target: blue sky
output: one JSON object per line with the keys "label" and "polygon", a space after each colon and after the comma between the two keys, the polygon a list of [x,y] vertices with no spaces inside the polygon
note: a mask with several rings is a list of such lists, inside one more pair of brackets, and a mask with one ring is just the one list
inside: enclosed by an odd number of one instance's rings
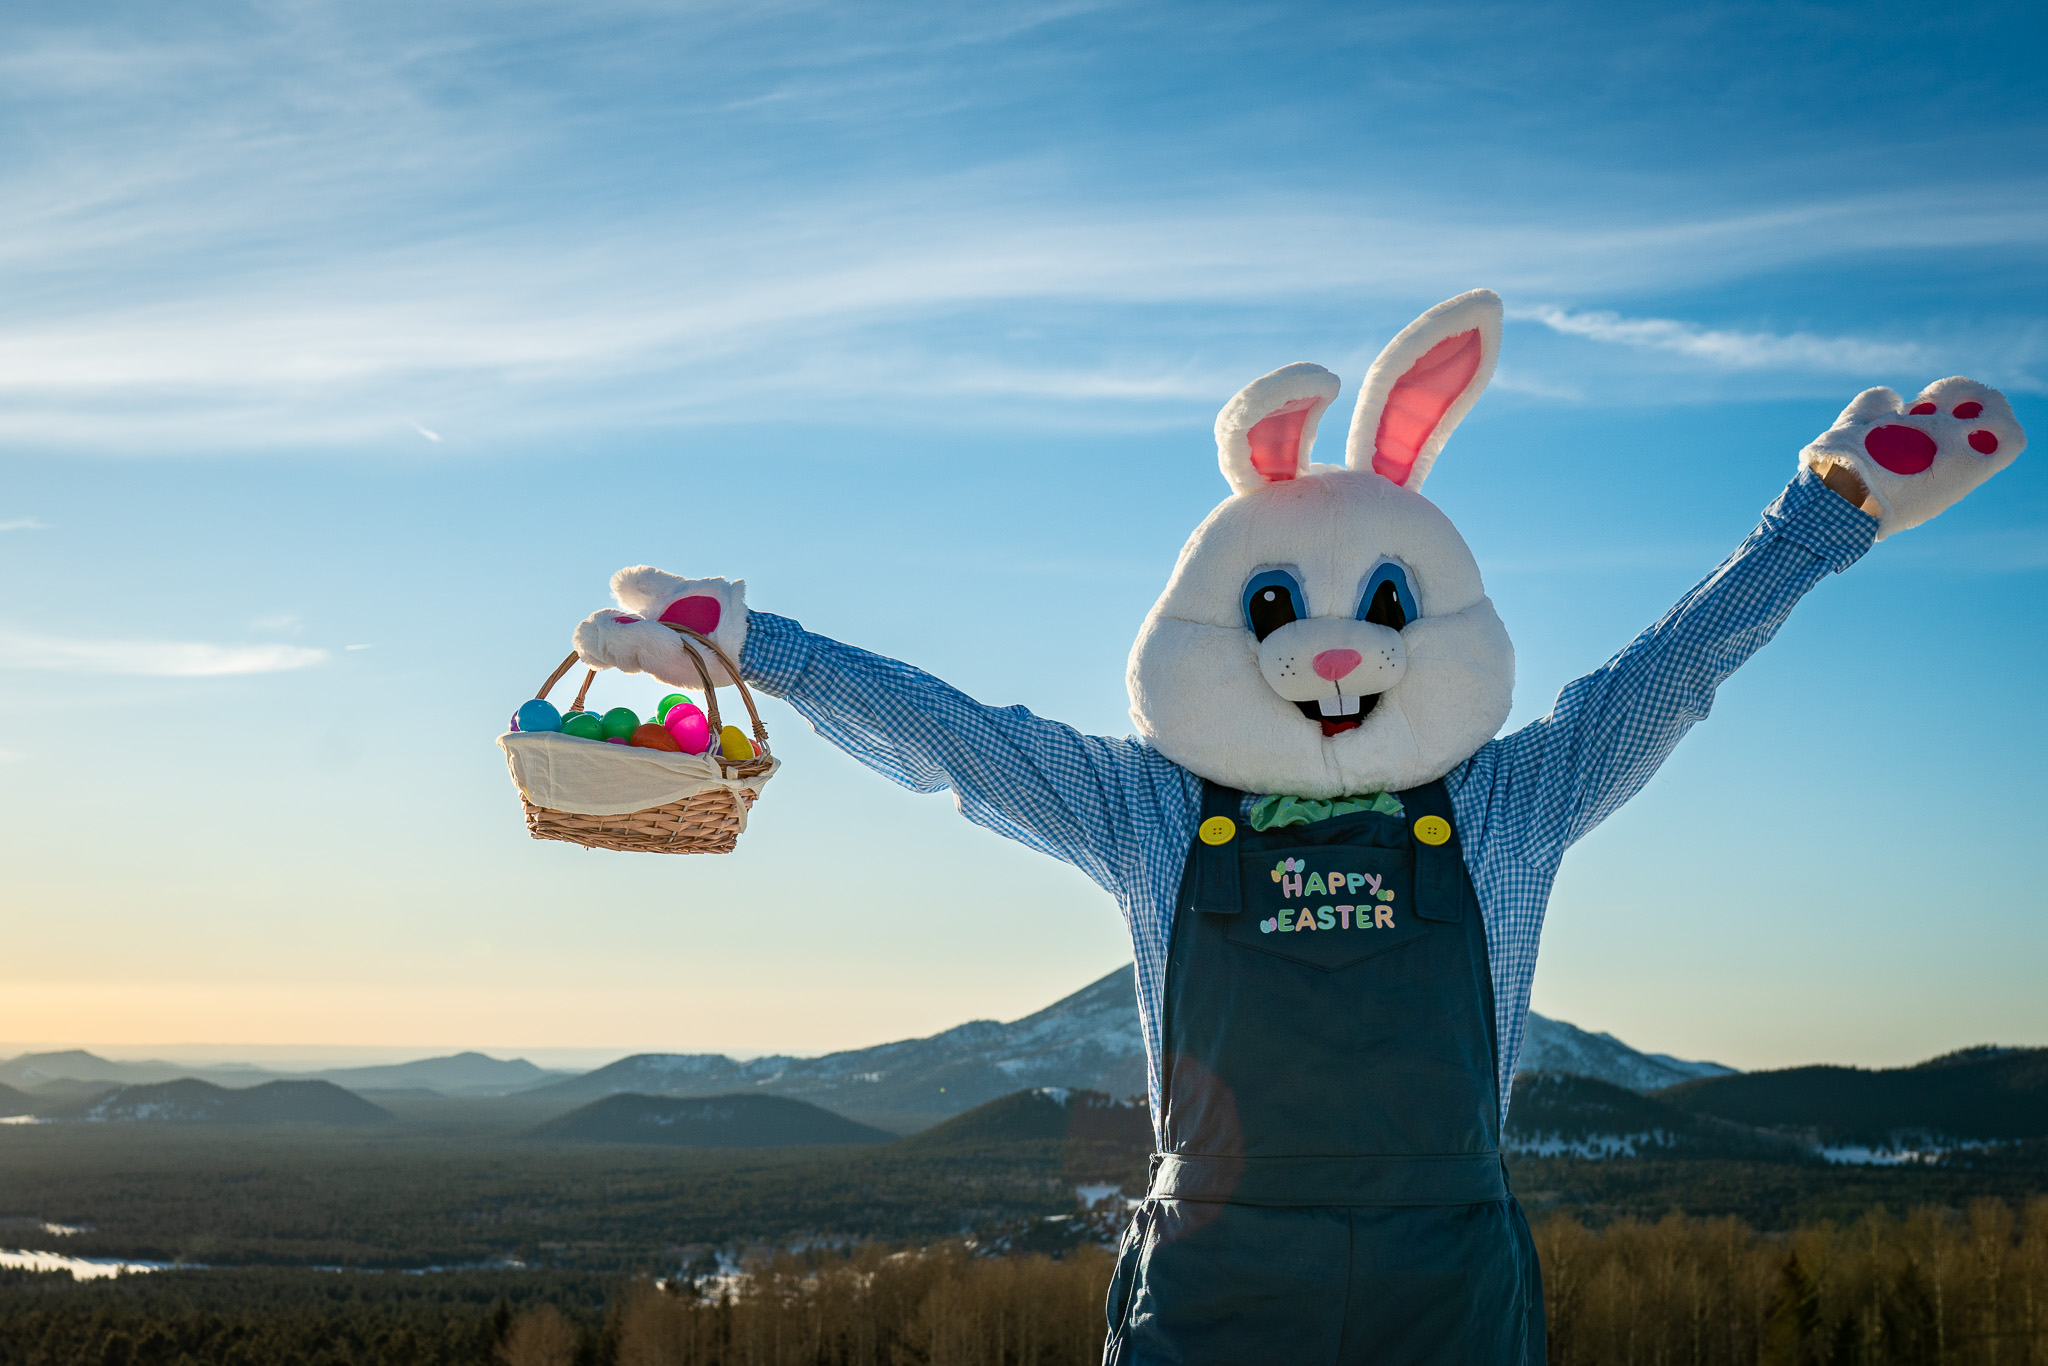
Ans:
{"label": "blue sky", "polygon": [[[2005,388],[2029,426],[2048,430],[2048,147],[2041,20],[2031,7],[1499,5],[683,5],[142,4],[9,10],[0,40],[0,827],[9,887],[0,1036],[9,1045],[478,1046],[546,1050],[837,1048],[1033,1009],[1124,960],[1121,925],[1091,883],[860,771],[772,703],[767,718],[787,765],[734,856],[630,859],[526,841],[492,737],[624,563],[746,577],[754,605],[930,668],[979,696],[1122,734],[1122,657],[1186,533],[1223,494],[1208,425],[1242,382],[1299,358],[1356,381],[1385,339],[1426,305],[1483,284],[1510,306],[1501,369],[1429,484],[1474,547],[1521,656],[1515,725],[1646,624],[1740,539],[1809,439],[1861,388],[1966,373]],[[1647,1046],[1739,1063],[1905,1061],[1971,1042],[2048,1043],[2038,872],[2048,485],[2032,453],[1966,503],[1818,589],[1646,793],[1570,856],[1554,899],[1536,1007]],[[644,707],[661,689],[607,679],[598,696]]]}

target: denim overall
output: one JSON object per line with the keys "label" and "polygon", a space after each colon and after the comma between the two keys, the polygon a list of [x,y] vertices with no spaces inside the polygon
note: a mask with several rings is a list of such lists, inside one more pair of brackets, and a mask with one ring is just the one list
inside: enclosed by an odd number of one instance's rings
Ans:
{"label": "denim overall", "polygon": [[1535,1249],[1500,1162],[1494,1009],[1485,932],[1442,782],[1398,794],[1406,814],[1359,813],[1257,833],[1240,822],[1244,793],[1206,784],[1203,828],[1217,835],[1216,816],[1235,823],[1228,840],[1193,843],[1179,894],[1164,990],[1161,1152],[1153,1155],[1150,1188],[1126,1233],[1109,1294],[1108,1366],[1370,1363],[1374,1366],[1538,1366],[1544,1357],[1541,1285]]}

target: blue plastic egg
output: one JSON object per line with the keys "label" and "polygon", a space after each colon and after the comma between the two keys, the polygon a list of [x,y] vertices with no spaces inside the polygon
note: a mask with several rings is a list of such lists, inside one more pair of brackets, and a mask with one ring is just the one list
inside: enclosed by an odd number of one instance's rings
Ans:
{"label": "blue plastic egg", "polygon": [[543,699],[533,699],[521,704],[514,716],[516,729],[522,732],[549,732],[561,730],[562,717],[555,706]]}

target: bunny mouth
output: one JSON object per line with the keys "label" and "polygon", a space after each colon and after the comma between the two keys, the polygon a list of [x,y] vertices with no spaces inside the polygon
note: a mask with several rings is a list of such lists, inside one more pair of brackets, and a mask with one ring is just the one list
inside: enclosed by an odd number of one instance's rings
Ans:
{"label": "bunny mouth", "polygon": [[1311,701],[1302,701],[1295,704],[1306,718],[1320,723],[1324,737],[1329,738],[1360,726],[1377,704],[1380,694],[1371,694],[1363,696],[1337,696]]}

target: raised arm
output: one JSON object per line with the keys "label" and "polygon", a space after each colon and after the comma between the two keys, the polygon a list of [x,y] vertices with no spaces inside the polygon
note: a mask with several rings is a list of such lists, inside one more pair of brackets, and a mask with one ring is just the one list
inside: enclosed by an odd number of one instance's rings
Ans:
{"label": "raised arm", "polygon": [[1487,746],[1453,777],[1460,808],[1484,822],[1486,838],[1534,865],[1548,865],[1642,788],[1692,725],[1706,717],[1720,683],[1774,636],[1798,600],[1826,574],[1848,568],[1878,539],[1933,518],[2012,460],[2026,442],[2003,395],[1970,380],[1955,377],[1932,384],[1909,406],[1889,389],[1870,390],[1853,401],[1831,429],[1802,451],[1799,473],[1734,553],[1606,665],[1564,687],[1548,715]]}
{"label": "raised arm", "polygon": [[1091,736],[1018,707],[989,707],[918,668],[808,632],[790,619],[746,609],[743,583],[719,579],[685,580],[643,567],[614,576],[613,591],[627,611],[595,613],[579,630],[578,646],[592,662],[644,671],[685,686],[695,682],[685,661],[666,657],[674,634],[655,624],[664,618],[706,633],[735,659],[750,686],[788,701],[822,736],[881,774],[919,793],[950,789],[967,819],[1074,865],[1114,894],[1135,865],[1132,843],[1196,800],[1185,772],[1136,740]]}
{"label": "raised arm", "polygon": [[1643,787],[1692,725],[1708,716],[1718,686],[1776,633],[1798,600],[1824,576],[1854,563],[1869,548],[1878,523],[1802,469],[1737,549],[1661,618],[1601,667],[1565,686],[1548,714],[1482,749],[1462,775],[1460,802],[1484,809],[1488,838],[1535,864],[1551,863]]}

